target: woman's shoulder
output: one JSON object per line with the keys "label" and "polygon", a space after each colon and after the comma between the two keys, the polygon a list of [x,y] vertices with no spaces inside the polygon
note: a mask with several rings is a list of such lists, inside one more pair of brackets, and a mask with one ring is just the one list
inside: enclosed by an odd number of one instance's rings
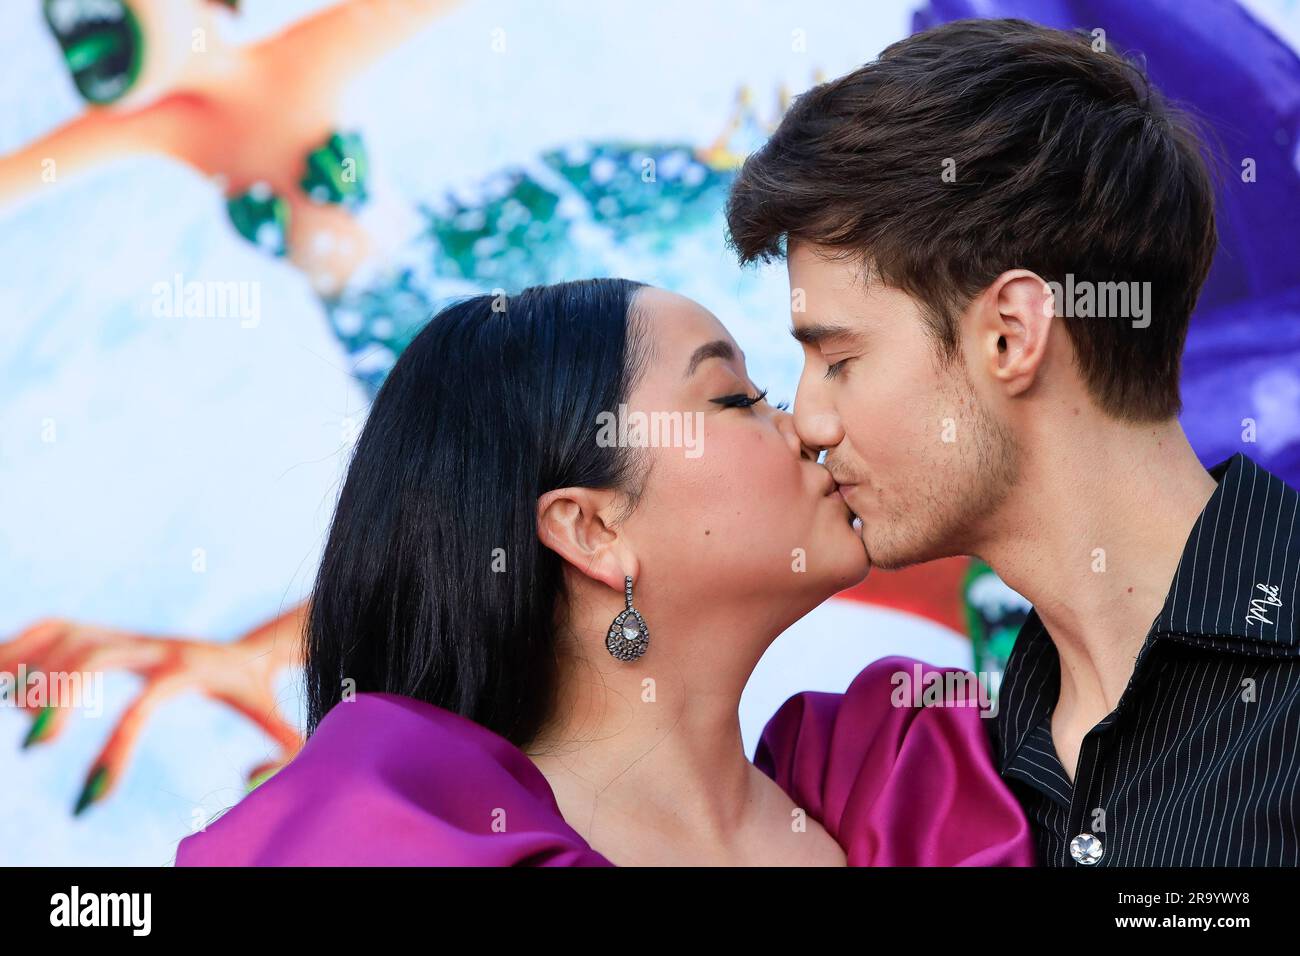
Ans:
{"label": "woman's shoulder", "polygon": [[864,729],[907,731],[918,718],[927,723],[955,724],[961,727],[975,727],[982,703],[987,711],[987,697],[975,674],[955,667],[941,667],[903,656],[890,656],[872,662],[858,672],[844,692],[802,691],[789,697],[766,724],[758,749],[770,761],[782,756],[789,758],[797,748],[824,747],[830,744],[863,746],[898,742],[898,737],[869,737],[857,731]]}
{"label": "woman's shoulder", "polygon": [[546,779],[525,754],[504,738],[460,715],[419,700],[395,694],[363,693],[330,709],[296,757],[199,832],[179,841],[176,866],[248,866],[609,865],[564,821]]}
{"label": "woman's shoulder", "polygon": [[984,721],[994,716],[986,688],[972,673],[956,667],[939,667],[907,657],[891,656],[863,667],[843,693],[807,691],[790,696],[769,721],[761,736],[753,761],[845,847],[851,865],[1032,865],[1033,854],[1028,825],[1022,809],[996,772]]}

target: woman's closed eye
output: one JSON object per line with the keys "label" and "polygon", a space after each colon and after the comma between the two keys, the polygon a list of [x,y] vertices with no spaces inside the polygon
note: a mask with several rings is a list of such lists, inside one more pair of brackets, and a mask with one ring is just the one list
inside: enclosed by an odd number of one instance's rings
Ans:
{"label": "woman's closed eye", "polygon": [[755,395],[750,395],[746,393],[738,393],[711,399],[710,402],[727,407],[733,407],[748,408],[764,400],[768,390],[764,388]]}

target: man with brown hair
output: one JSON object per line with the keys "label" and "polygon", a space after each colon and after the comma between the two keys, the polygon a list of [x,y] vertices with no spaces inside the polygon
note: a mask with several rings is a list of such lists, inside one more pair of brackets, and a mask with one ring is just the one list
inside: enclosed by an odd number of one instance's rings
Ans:
{"label": "man with brown hair", "polygon": [[1191,314],[1215,252],[1214,193],[1194,127],[1128,59],[1087,37],[1013,19],[954,22],[894,43],[877,60],[799,96],[770,141],[746,161],[727,206],[730,239],[742,262],[786,258],[795,336],[805,353],[794,418],[804,443],[823,450],[874,564],[889,569],[957,554],[978,555],[1033,604],[1003,677],[993,745],[1002,776],[1026,808],[1045,865],[1300,865],[1300,643],[1295,608],[1300,570],[1299,493],[1239,454],[1206,472],[1178,424],[1180,360]]}

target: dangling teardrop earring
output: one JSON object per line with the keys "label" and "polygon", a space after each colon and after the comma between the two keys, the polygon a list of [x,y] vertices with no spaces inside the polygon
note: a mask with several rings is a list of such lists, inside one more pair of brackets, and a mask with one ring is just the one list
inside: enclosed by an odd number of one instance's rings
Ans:
{"label": "dangling teardrop earring", "polygon": [[613,622],[607,636],[606,645],[610,654],[617,659],[624,661],[637,660],[647,651],[649,637],[648,629],[640,612],[633,606],[632,587],[632,576],[625,576],[625,591],[626,609],[619,613]]}

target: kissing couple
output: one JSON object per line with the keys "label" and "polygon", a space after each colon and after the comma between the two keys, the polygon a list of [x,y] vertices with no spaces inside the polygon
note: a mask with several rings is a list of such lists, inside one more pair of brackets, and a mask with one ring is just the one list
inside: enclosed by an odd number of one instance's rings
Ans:
{"label": "kissing couple", "polygon": [[[799,96],[770,140],[744,163],[726,207],[730,242],[741,262],[785,260],[802,371],[792,412],[768,403],[733,336],[706,307],[671,291],[623,279],[591,279],[467,299],[438,312],[402,354],[379,392],[352,456],[312,595],[303,639],[309,739],[295,758],[221,817],[179,843],[177,865],[968,865],[1043,866],[1296,865],[1300,860],[1300,645],[1295,607],[1300,558],[1297,492],[1241,454],[1206,470],[1180,428],[1180,360],[1191,316],[1217,246],[1212,182],[1195,127],[1125,58],[1076,35],[1013,19],[948,23],[893,44],[876,60]],[[737,703],[762,653],[788,626],[869,573],[956,555],[979,556],[1032,605],[1001,680],[996,720],[983,720],[968,701],[898,705],[897,673],[950,674],[902,656],[868,664],[841,694],[806,691],[788,699],[766,725],[752,762],[743,749]],[[681,415],[699,423],[699,455],[668,443],[596,440],[612,412]]]}

